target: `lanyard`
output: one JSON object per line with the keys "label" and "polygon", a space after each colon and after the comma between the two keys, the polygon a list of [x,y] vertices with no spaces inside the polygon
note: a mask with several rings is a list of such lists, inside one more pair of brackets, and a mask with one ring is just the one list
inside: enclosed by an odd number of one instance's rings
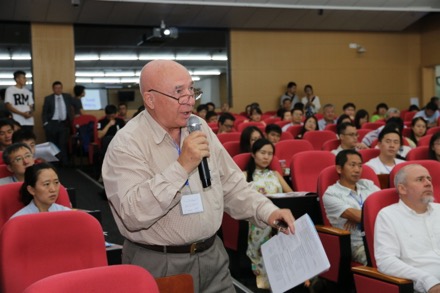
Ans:
{"label": "lanyard", "polygon": [[363,202],[362,195],[359,193],[360,200],[358,200],[358,199],[352,191],[350,191],[350,196],[358,203],[361,208],[362,208],[363,204]]}

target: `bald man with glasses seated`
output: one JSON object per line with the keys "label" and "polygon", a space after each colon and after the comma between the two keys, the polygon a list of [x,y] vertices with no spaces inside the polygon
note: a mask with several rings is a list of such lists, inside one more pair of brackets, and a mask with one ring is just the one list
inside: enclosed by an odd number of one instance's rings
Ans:
{"label": "bald man with glasses seated", "polygon": [[34,160],[31,148],[27,144],[23,143],[14,143],[5,149],[2,155],[7,168],[13,175],[6,177],[0,179],[0,185],[2,185],[14,182],[24,182],[24,177],[25,171],[27,167],[34,165]]}
{"label": "bald man with glasses seated", "polygon": [[[144,267],[156,277],[185,273],[192,274],[195,292],[235,292],[229,270],[228,256],[221,241],[215,234],[221,225],[224,210],[236,219],[246,219],[261,227],[271,226],[276,228],[280,220],[287,223],[286,234],[294,232],[294,219],[290,210],[278,208],[267,198],[258,194],[246,180],[242,173],[204,120],[198,118],[201,131],[195,130],[190,133],[187,125],[192,113],[196,98],[192,79],[186,68],[174,61],[154,60],[145,65],[141,72],[140,89],[146,110],[140,113],[115,135],[108,148],[102,170],[105,188],[112,212],[121,234],[126,238],[123,249],[123,263],[135,264]],[[212,184],[202,184],[197,168],[204,157],[207,161]]]}

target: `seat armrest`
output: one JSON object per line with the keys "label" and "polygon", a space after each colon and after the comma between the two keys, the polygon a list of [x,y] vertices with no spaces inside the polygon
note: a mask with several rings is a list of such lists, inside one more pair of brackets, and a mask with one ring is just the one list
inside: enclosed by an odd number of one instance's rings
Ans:
{"label": "seat armrest", "polygon": [[380,272],[375,268],[364,266],[358,266],[356,267],[352,267],[352,272],[358,274],[366,276],[385,281],[387,282],[401,285],[406,284],[412,284],[412,281],[408,279],[400,278],[384,274]]}
{"label": "seat armrest", "polygon": [[319,225],[315,225],[316,230],[319,232],[330,234],[338,236],[350,235],[350,232],[346,230],[340,229],[335,227]]}

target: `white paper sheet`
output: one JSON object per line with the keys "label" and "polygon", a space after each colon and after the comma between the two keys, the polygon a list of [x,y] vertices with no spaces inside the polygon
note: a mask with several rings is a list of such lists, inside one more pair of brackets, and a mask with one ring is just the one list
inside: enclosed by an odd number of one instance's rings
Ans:
{"label": "white paper sheet", "polygon": [[262,245],[261,249],[272,292],[277,293],[284,292],[325,271],[329,269],[330,264],[310,216],[306,214],[295,221],[295,234],[286,235],[281,232]]}
{"label": "white paper sheet", "polygon": [[35,158],[40,158],[48,162],[50,162],[59,161],[57,157],[55,155],[59,153],[60,151],[58,147],[54,144],[51,142],[45,142],[47,143],[37,144],[35,147]]}

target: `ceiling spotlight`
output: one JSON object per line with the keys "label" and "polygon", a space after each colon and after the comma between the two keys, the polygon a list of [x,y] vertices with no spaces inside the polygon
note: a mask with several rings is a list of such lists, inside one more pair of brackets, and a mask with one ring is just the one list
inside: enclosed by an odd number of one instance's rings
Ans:
{"label": "ceiling spotlight", "polygon": [[362,45],[355,43],[350,43],[349,46],[349,48],[354,49],[356,49],[357,53],[361,54],[366,52],[365,46],[364,48]]}

